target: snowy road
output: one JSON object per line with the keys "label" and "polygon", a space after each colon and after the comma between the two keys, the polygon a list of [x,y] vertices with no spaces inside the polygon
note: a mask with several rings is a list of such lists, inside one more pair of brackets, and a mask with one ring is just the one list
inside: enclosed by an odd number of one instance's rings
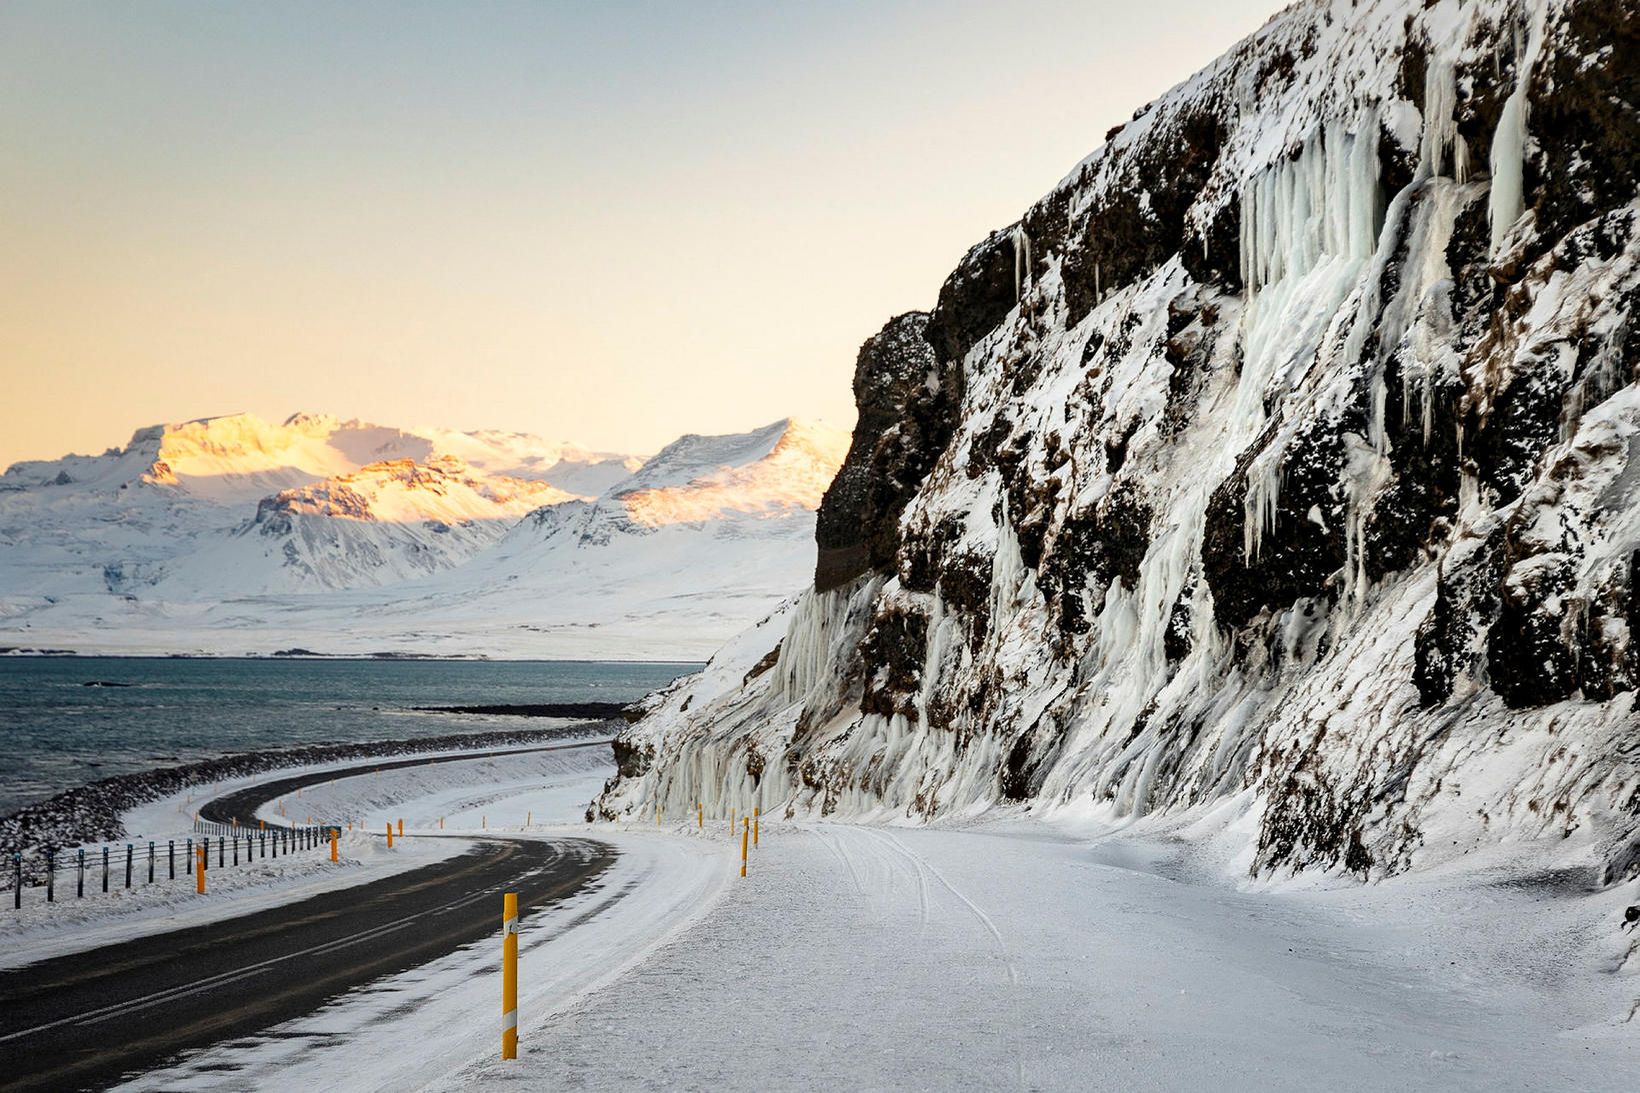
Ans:
{"label": "snowy road", "polygon": [[1043,824],[1012,821],[965,830],[769,824],[747,880],[736,879],[709,917],[606,990],[567,1012],[525,1015],[519,1063],[486,1062],[428,1088],[677,1089],[821,1089],[1632,1090],[1640,1085],[1640,1036],[1628,1019],[1636,985],[1614,925],[1591,935],[1587,901],[1467,876],[1275,890],[1246,890],[1175,842],[1088,838]]}
{"label": "snowy road", "polygon": [[6,1088],[54,1089],[104,1086],[190,1048],[251,1033],[304,1014],[354,987],[428,962],[494,933],[501,891],[518,891],[523,905],[538,910],[578,892],[609,867],[614,855],[606,846],[588,841],[490,841],[443,863],[279,908],[0,972],[0,1051],[6,1055]]}
{"label": "snowy road", "polygon": [[[495,1062],[497,990],[494,908],[481,897],[478,934],[445,955],[377,976],[320,1004],[274,1014],[126,1081],[135,1090],[461,1090],[498,1085],[560,1089],[1121,1089],[1624,1090],[1640,1087],[1640,955],[1635,938],[1614,928],[1629,892],[1582,890],[1559,874],[1523,872],[1520,853],[1368,886],[1336,878],[1248,882],[1234,816],[1203,820],[1201,832],[1116,832],[1100,824],[1001,819],[963,827],[860,826],[767,819],[746,880],[725,820],[586,826],[567,822],[606,772],[596,765],[564,771],[561,782],[483,760],[336,779],[310,787],[300,800],[326,815],[343,806],[406,819],[407,829],[465,828],[546,816],[559,826],[508,831],[509,844],[524,848],[597,840],[619,852],[574,892],[528,909],[523,917],[519,1061]],[[230,981],[201,1001],[246,1005],[244,984]],[[254,964],[251,942],[222,944]],[[148,1029],[139,1012],[109,1026]],[[18,1041],[0,1041],[0,1058],[22,1054]]]}

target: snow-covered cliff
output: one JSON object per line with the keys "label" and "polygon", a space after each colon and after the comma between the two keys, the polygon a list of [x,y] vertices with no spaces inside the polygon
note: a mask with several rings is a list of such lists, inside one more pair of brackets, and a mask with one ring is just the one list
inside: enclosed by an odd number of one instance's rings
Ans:
{"label": "snow-covered cliff", "polygon": [[1640,11],[1625,0],[1303,0],[1125,124],[1022,218],[976,245],[942,286],[933,312],[896,317],[861,349],[854,386],[861,415],[850,453],[819,514],[816,584],[718,654],[706,671],[654,696],[616,747],[621,772],[594,807],[609,818],[662,804],[933,818],[1020,801],[1039,809],[1091,808],[1108,818],[1186,815],[1229,801],[1249,825],[1253,869],[1320,867],[1382,875],[1517,836],[1553,839],[1608,881],[1640,866],[1640,644],[1640,389],[1634,321],[1640,277],[1636,72]]}

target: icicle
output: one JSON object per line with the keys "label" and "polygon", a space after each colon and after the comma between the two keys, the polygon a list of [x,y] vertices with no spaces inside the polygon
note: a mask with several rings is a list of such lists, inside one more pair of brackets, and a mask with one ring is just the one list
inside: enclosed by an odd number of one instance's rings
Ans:
{"label": "icicle", "polygon": [[1019,542],[1004,502],[997,537],[997,548],[993,559],[989,606],[993,632],[1001,633],[1007,620],[1013,613],[1025,575],[1025,567]]}
{"label": "icicle", "polygon": [[1021,298],[1023,285],[1028,281],[1032,260],[1030,239],[1021,226],[1016,226],[1011,232],[1014,260],[1014,283],[1017,303]]}
{"label": "icicle", "polygon": [[1454,66],[1447,59],[1430,62],[1426,70],[1423,110],[1423,122],[1419,164],[1417,176],[1421,178],[1442,174],[1449,152],[1456,164],[1455,147],[1458,141],[1455,116],[1456,104],[1456,83]]}
{"label": "icicle", "polygon": [[832,640],[837,631],[846,621],[849,601],[849,586],[817,594],[812,586],[803,593],[794,609],[777,658],[776,671],[783,699],[788,703],[802,700],[814,686],[824,678],[829,670]]}
{"label": "icicle", "polygon": [[1516,30],[1516,87],[1505,102],[1494,134],[1490,156],[1491,188],[1489,197],[1490,253],[1496,256],[1507,233],[1524,211],[1524,157],[1527,138],[1528,110],[1527,93],[1531,72],[1541,45],[1546,14],[1545,3],[1532,3],[1531,24],[1526,40],[1522,43],[1518,26]]}
{"label": "icicle", "polygon": [[1304,275],[1330,259],[1365,260],[1376,247],[1379,206],[1376,126],[1370,117],[1362,119],[1359,133],[1350,134],[1340,123],[1330,123],[1307,139],[1297,158],[1270,166],[1242,190],[1241,267],[1244,283],[1250,293],[1289,278]]}
{"label": "icicle", "polygon": [[1281,451],[1273,448],[1262,452],[1249,469],[1247,479],[1248,492],[1244,501],[1244,563],[1251,563],[1261,556],[1262,540],[1274,527],[1283,481]]}

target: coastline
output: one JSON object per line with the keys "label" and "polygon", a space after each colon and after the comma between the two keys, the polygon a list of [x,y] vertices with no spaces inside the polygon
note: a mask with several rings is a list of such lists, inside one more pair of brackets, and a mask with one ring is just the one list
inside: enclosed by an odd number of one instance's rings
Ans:
{"label": "coastline", "polygon": [[[362,741],[343,744],[310,744],[289,748],[236,752],[191,763],[115,775],[65,790],[0,818],[0,861],[23,854],[25,885],[33,878],[41,852],[122,838],[126,833],[122,818],[131,809],[192,787],[288,768],[392,756],[491,749],[559,741],[593,740],[612,735],[624,724],[617,720],[569,720],[551,727],[508,729],[393,740]],[[10,887],[10,874],[0,884]]]}

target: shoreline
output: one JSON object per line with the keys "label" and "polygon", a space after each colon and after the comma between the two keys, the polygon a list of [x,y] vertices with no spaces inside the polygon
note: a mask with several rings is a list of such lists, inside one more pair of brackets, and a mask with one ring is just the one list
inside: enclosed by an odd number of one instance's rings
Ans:
{"label": "shoreline", "polygon": [[[591,740],[616,733],[626,725],[620,720],[565,719],[568,724],[539,728],[502,729],[416,738],[303,745],[289,748],[229,753],[208,760],[111,776],[68,789],[0,817],[0,862],[22,854],[25,886],[35,877],[42,851],[121,839],[126,833],[121,817],[133,808],[198,785],[300,766],[425,753],[492,749],[539,742]],[[7,870],[0,887],[12,887],[12,873]]]}
{"label": "shoreline", "polygon": [[298,653],[131,653],[85,652],[69,649],[39,649],[20,647],[0,647],[0,660],[85,660],[172,661],[176,660],[284,662],[293,661],[321,661],[377,663],[410,662],[600,665],[666,665],[689,666],[698,670],[708,664],[706,660],[638,658],[598,658],[498,657],[481,654],[463,655],[404,653],[358,654],[331,654],[309,651]]}

